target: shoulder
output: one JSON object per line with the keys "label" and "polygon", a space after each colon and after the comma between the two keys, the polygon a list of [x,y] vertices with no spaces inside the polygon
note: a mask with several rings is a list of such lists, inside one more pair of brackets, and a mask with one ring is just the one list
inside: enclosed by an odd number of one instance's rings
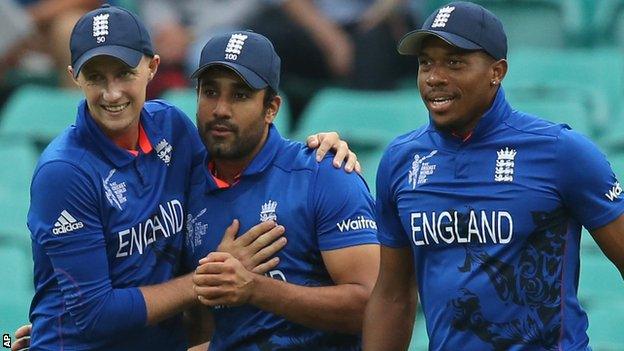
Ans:
{"label": "shoulder", "polygon": [[174,105],[165,100],[159,99],[154,100],[150,100],[145,102],[144,106],[144,110],[149,118],[151,118],[156,122],[160,124],[163,123],[181,123],[187,125],[192,123],[189,117],[184,112]]}
{"label": "shoulder", "polygon": [[90,157],[91,149],[83,139],[79,137],[79,134],[74,126],[70,126],[61,134],[52,140],[44,150],[40,157],[36,168],[35,173],[42,167],[48,163],[63,164],[74,167],[80,168],[84,167],[85,162],[84,161]]}
{"label": "shoulder", "polygon": [[428,150],[434,148],[429,138],[426,137],[429,132],[428,124],[405,134],[399,136],[389,143],[384,152],[379,167],[380,170],[388,171],[387,167],[394,165],[398,165],[400,160],[404,160],[406,158],[412,158],[415,150]]}
{"label": "shoulder", "polygon": [[[318,168],[319,164],[316,160],[316,150],[308,148],[305,144],[299,142],[286,139],[283,139],[278,152],[273,163],[275,167],[279,168],[286,172],[301,171],[313,172]],[[333,158],[333,153],[328,153],[325,158]]]}
{"label": "shoulder", "polygon": [[560,124],[548,121],[537,116],[516,110],[512,110],[510,117],[506,119],[503,123],[510,131],[522,134],[536,136],[542,136],[546,138],[556,139],[563,130],[570,130],[569,126],[565,124]]}
{"label": "shoulder", "polygon": [[94,174],[87,169],[83,163],[72,160],[65,160],[58,158],[49,158],[51,159],[42,160],[38,163],[33,174],[32,183],[32,188],[42,190],[46,192],[52,192],[59,191],[77,186],[84,188],[92,188],[96,186],[94,179]]}
{"label": "shoulder", "polygon": [[384,154],[388,154],[401,155],[409,150],[418,149],[426,149],[430,147],[430,140],[426,135],[430,132],[428,125],[424,125],[417,129],[407,133],[400,135],[391,141],[386,148]]}

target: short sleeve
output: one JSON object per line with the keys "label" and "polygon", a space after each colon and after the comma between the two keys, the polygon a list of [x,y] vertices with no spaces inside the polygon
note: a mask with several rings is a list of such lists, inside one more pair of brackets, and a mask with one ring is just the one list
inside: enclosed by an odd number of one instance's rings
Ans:
{"label": "short sleeve", "polygon": [[[54,274],[65,301],[65,306],[74,319],[77,327],[89,334],[104,335],[134,327],[142,327],[146,320],[146,307],[140,291],[136,288],[123,289],[113,292],[110,277],[103,230],[99,215],[98,201],[94,191],[95,185],[84,172],[71,164],[61,161],[52,161],[41,166],[35,174],[31,186],[31,204],[28,216],[28,225],[32,233],[32,239],[43,248],[46,255],[50,260]],[[109,320],[120,315],[124,315],[123,321],[116,320],[113,322]],[[104,298],[113,295],[113,299]],[[35,264],[46,264],[41,261]]]}
{"label": "short sleeve", "polygon": [[405,247],[409,245],[408,237],[405,233],[401,223],[393,192],[392,177],[391,151],[386,150],[380,162],[377,173],[376,184],[376,201],[375,216],[378,226],[378,236],[380,243],[386,246],[397,248]]}
{"label": "short sleeve", "polygon": [[556,160],[559,183],[559,189],[565,205],[572,213],[575,219],[589,230],[595,229],[608,224],[624,213],[624,201],[622,197],[622,188],[604,154],[590,141],[585,137],[568,129],[563,129],[558,140]]}
{"label": "short sleeve", "polygon": [[355,173],[348,173],[341,169],[334,168],[331,163],[331,158],[324,158],[319,165],[312,196],[315,213],[316,231],[318,238],[319,250],[324,251],[365,244],[378,244],[376,233],[377,226],[374,220],[374,207],[373,200],[363,179]]}

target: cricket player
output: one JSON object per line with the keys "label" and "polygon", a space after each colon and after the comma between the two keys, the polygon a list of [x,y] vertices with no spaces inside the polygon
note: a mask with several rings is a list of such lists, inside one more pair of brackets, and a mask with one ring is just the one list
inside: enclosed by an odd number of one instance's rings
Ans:
{"label": "cricket player", "polygon": [[378,169],[376,213],[382,247],[380,274],[366,310],[364,325],[364,350],[406,350],[411,337],[417,296],[421,299],[431,350],[590,350],[587,333],[588,319],[578,300],[580,227],[585,226],[609,259],[624,273],[624,203],[621,186],[605,157],[592,142],[564,125],[551,123],[512,108],[506,99],[501,83],[507,71],[507,40],[502,24],[494,14],[474,3],[454,2],[437,9],[420,29],[407,34],[398,45],[399,53],[418,56],[419,65],[418,84],[422,99],[429,111],[430,123],[395,139],[386,150]]}
{"label": "cricket player", "polygon": [[[313,154],[302,144],[284,139],[272,123],[280,107],[281,99],[277,94],[280,76],[280,59],[267,37],[251,32],[239,31],[213,37],[203,48],[199,67],[194,75],[198,80],[198,103],[197,125],[209,154],[208,163],[193,176],[194,191],[189,201],[189,228],[186,241],[187,267],[193,268],[199,263],[194,275],[195,290],[203,304],[213,307],[214,328],[209,350],[359,350],[363,311],[378,272],[379,255],[372,199],[364,180],[358,175],[335,170],[327,158],[317,163]],[[279,264],[265,275],[253,273],[232,255],[216,250],[223,232],[233,219],[239,219],[242,231],[264,221],[274,221],[285,228],[286,246],[277,255]]]}

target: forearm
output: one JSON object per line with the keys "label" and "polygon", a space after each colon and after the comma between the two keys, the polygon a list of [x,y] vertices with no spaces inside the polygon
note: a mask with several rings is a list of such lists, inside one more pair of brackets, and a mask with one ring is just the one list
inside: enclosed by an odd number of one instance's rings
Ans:
{"label": "forearm", "polygon": [[28,11],[35,22],[40,25],[48,22],[67,10],[76,8],[86,10],[97,7],[99,5],[99,1],[95,0],[47,0],[45,1],[40,1],[31,6],[28,7]]}
{"label": "forearm", "polygon": [[363,326],[363,349],[367,351],[384,350],[408,350],[414,323],[417,300],[416,294],[411,295],[405,294],[395,297],[384,297],[379,290],[374,289],[366,309]]}
{"label": "forearm", "polygon": [[330,40],[334,33],[338,31],[343,31],[336,24],[331,21],[321,13],[319,11],[310,0],[288,0],[283,2],[282,9],[292,20],[308,32],[316,43],[320,46],[325,45],[326,40]]}
{"label": "forearm", "polygon": [[197,298],[194,292],[193,287],[192,274],[188,274],[183,276],[158,285],[144,286],[139,288],[144,298],[147,311],[147,324],[152,325],[180,313],[189,308],[193,307],[197,302]]}
{"label": "forearm", "polygon": [[362,321],[365,307],[369,295],[369,291],[365,286],[356,284],[342,284],[333,286],[313,287],[301,286],[258,275],[256,275],[252,294],[249,302],[261,309],[281,316],[290,321],[315,329],[356,334],[361,332]]}

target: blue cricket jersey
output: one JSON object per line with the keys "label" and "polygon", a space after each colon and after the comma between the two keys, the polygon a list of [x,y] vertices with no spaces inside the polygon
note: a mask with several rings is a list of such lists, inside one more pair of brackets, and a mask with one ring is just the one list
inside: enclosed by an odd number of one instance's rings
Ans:
{"label": "blue cricket jersey", "polygon": [[[266,143],[242,174],[239,182],[230,188],[219,189],[206,167],[200,168],[193,180],[193,194],[190,199],[185,253],[189,254],[185,261],[189,268],[194,269],[200,259],[216,249],[226,229],[235,218],[240,220],[240,234],[262,221],[272,219],[286,228],[287,245],[277,255],[280,259],[279,265],[267,275],[300,286],[328,286],[334,284],[322,260],[320,252],[365,244],[378,244],[373,216],[373,201],[363,180],[358,176],[333,167],[329,157],[317,164],[314,151],[301,144],[283,139],[272,125]],[[295,349],[324,350],[360,350],[360,336],[318,331],[288,321],[282,317],[261,310],[251,305],[214,308],[215,328],[210,345],[210,350],[291,350]]]}
{"label": "blue cricket jersey", "polygon": [[377,175],[377,216],[380,243],[390,247],[411,247],[412,254],[431,350],[589,350],[587,333],[588,319],[577,298],[579,271],[579,246],[581,225],[591,230],[608,224],[624,212],[621,187],[604,155],[587,139],[563,125],[554,124],[512,109],[500,88],[491,107],[482,117],[469,139],[464,141],[436,130],[433,123],[393,140],[383,157]]}
{"label": "blue cricket jersey", "polygon": [[186,350],[186,341],[180,315],[153,326],[146,327],[146,306],[142,295],[137,287],[165,282],[176,275],[184,240],[183,230],[187,194],[192,167],[202,164],[205,151],[195,127],[181,111],[164,101],[147,101],[141,113],[140,122],[153,148],[149,153],[141,153],[136,157],[113,144],[96,125],[84,100],[78,107],[76,125],[69,127],[49,145],[43,153],[36,168],[31,185],[31,204],[28,218],[34,261],[34,279],[36,292],[31,305],[30,318],[32,326],[31,350]]}

